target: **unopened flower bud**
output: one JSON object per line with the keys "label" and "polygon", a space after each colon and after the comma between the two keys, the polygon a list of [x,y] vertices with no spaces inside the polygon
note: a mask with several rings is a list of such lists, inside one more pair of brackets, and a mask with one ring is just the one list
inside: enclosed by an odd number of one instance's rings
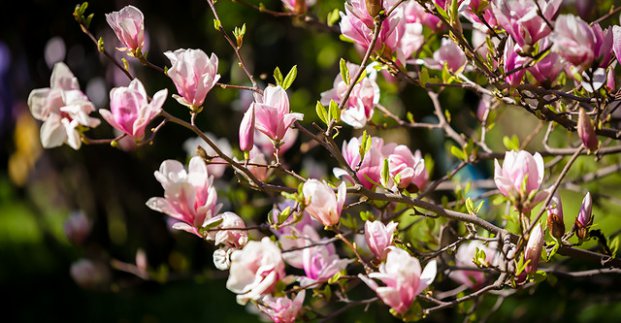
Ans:
{"label": "unopened flower bud", "polygon": [[91,224],[89,220],[82,211],[72,213],[66,221],[64,225],[64,230],[67,237],[72,243],[77,244],[81,244],[85,241],[89,234],[91,230]]}
{"label": "unopened flower bud", "polygon": [[537,269],[538,263],[541,255],[541,251],[544,243],[544,238],[542,229],[540,224],[537,224],[533,229],[531,233],[526,247],[524,256],[526,261],[531,260],[526,266],[525,271],[528,275],[534,273]]}
{"label": "unopened flower bud", "polygon": [[366,4],[367,11],[371,17],[376,17],[383,8],[383,0],[365,0]]}
{"label": "unopened flower bud", "polygon": [[241,122],[239,132],[239,139],[240,149],[245,152],[249,151],[253,148],[254,144],[255,121],[254,104],[253,103],[245,113]]}
{"label": "unopened flower bud", "polygon": [[565,232],[565,228],[563,218],[563,210],[562,203],[560,197],[557,192],[552,198],[550,204],[547,209],[548,214],[547,221],[548,228],[552,236],[559,239],[563,236]]}
{"label": "unopened flower bud", "polygon": [[92,261],[88,259],[81,259],[71,264],[70,273],[75,282],[80,286],[84,288],[93,288],[101,286],[109,281],[110,277],[110,273],[107,267],[106,267],[101,263]]}
{"label": "unopened flower bud", "polygon": [[592,199],[589,191],[584,198],[578,215],[575,221],[575,227],[576,233],[579,239],[582,240],[586,239],[588,235],[589,229],[593,222],[592,209]]}
{"label": "unopened flower bud", "polygon": [[580,138],[584,146],[588,149],[592,151],[597,150],[599,143],[592,123],[590,119],[582,107],[579,111],[579,115],[577,127],[577,131]]}

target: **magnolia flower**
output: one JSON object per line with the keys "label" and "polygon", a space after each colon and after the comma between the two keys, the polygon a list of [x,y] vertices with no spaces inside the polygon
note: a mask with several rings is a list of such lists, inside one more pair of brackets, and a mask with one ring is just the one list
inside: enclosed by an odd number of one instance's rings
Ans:
{"label": "magnolia flower", "polygon": [[[370,288],[376,292],[380,299],[398,313],[402,315],[407,312],[415,298],[419,294],[432,283],[436,275],[436,264],[435,259],[429,262],[422,272],[420,264],[418,260],[408,254],[405,250],[394,247],[390,247],[386,262],[382,263],[379,267],[379,272],[372,273],[367,276],[359,275],[360,279],[364,281]],[[386,286],[380,286],[372,279],[380,279]]]}
{"label": "magnolia flower", "polygon": [[364,235],[366,243],[372,253],[380,260],[384,260],[389,252],[388,246],[392,245],[395,230],[399,224],[391,221],[386,226],[380,221],[365,221],[365,231]]}
{"label": "magnolia flower", "polygon": [[263,295],[270,293],[273,289],[277,282],[285,276],[284,263],[282,259],[281,252],[277,245],[266,236],[260,241],[249,241],[243,249],[234,251],[231,255],[230,274],[226,284],[226,288],[237,294],[237,302],[242,305],[247,303],[250,300],[257,300]]}
{"label": "magnolia flower", "polygon": [[[422,24],[418,21],[406,21],[404,13],[404,6],[397,6],[391,13],[382,23],[379,34],[375,43],[373,50],[378,51],[382,50],[383,56],[395,54],[397,63],[404,64],[411,55],[422,46],[424,39],[422,32]],[[366,51],[372,43],[374,31],[374,17],[370,14],[365,0],[351,0],[345,4],[345,13],[341,12],[340,30],[344,37],[352,40],[362,51]],[[396,1],[388,0],[383,1],[383,8],[387,13],[396,3]]]}
{"label": "magnolia flower", "polygon": [[613,51],[615,55],[618,62],[621,62],[621,26],[617,25],[612,27],[613,39]]}
{"label": "magnolia flower", "polygon": [[543,231],[540,224],[538,222],[532,230],[526,246],[525,253],[524,252],[525,261],[530,261],[527,265],[526,263],[525,271],[528,275],[536,272],[541,254],[542,248],[544,244],[544,238]]}
{"label": "magnolia flower", "polygon": [[251,104],[250,108],[246,111],[243,117],[240,125],[239,134],[239,143],[241,151],[249,151],[253,148],[254,144],[255,122],[254,104]]}
{"label": "magnolia flower", "polygon": [[457,73],[460,72],[467,62],[467,59],[463,51],[454,42],[449,39],[442,39],[441,47],[433,53],[433,58],[424,59],[426,66],[431,69],[438,70],[442,70],[446,64],[449,71],[453,73]]}
{"label": "magnolia flower", "polygon": [[285,8],[289,11],[293,12],[297,14],[302,14],[306,12],[308,7],[313,6],[316,2],[316,0],[281,0]]}
{"label": "magnolia flower", "polygon": [[313,220],[311,216],[305,210],[300,216],[295,209],[295,203],[289,199],[275,206],[271,213],[272,219],[272,223],[279,223],[278,215],[288,207],[290,211],[289,217],[280,225],[278,229],[271,229],[278,238],[282,250],[287,252],[282,254],[284,261],[291,266],[300,269],[304,269],[303,256],[303,250],[307,242],[312,238],[305,235],[303,231],[305,226],[317,227],[319,223]]}
{"label": "magnolia flower", "polygon": [[[183,144],[183,148],[189,157],[197,156],[199,147],[204,151],[209,161],[207,164],[208,173],[215,178],[219,178],[223,176],[228,166],[228,165],[224,159],[218,156],[217,152],[204,140],[200,137],[194,137],[186,140]],[[226,138],[217,138],[214,134],[206,132],[205,136],[213,142],[222,153],[227,156],[232,156],[232,147]]]}
{"label": "magnolia flower", "polygon": [[606,68],[610,63],[614,55],[613,50],[614,37],[612,28],[602,29],[599,24],[594,24],[591,29],[595,38],[595,43],[593,49],[595,61],[599,67]]}
{"label": "magnolia flower", "polygon": [[[206,235],[206,240],[213,240],[215,245],[224,245],[228,247],[238,249],[244,246],[248,240],[248,231],[243,229],[247,227],[246,226],[242,218],[232,212],[225,212],[210,219],[206,225],[207,225],[221,221],[222,222]],[[233,230],[239,228],[242,230]]]}
{"label": "magnolia flower", "polygon": [[99,126],[100,120],[88,116],[95,110],[93,105],[79,89],[78,81],[64,63],[56,63],[53,69],[50,82],[50,88],[43,88],[32,90],[28,98],[28,105],[32,114],[35,119],[43,121],[40,132],[41,141],[44,148],[52,148],[66,143],[75,150],[79,149],[81,145],[80,127],[94,127]]}
{"label": "magnolia flower", "polygon": [[[518,46],[523,47],[533,45],[539,40],[549,34],[551,30],[544,18],[549,22],[552,22],[563,0],[494,0],[492,4],[493,12],[499,25],[505,29]],[[538,12],[541,8],[541,14]]]}
{"label": "magnolia flower", "polygon": [[268,163],[266,158],[264,154],[255,146],[249,151],[248,166],[245,167],[259,180],[262,181],[266,181],[269,177],[270,173],[269,172],[269,168],[267,167]]}
{"label": "magnolia flower", "polygon": [[[521,150],[517,152],[513,151],[506,152],[502,167],[496,159],[495,162],[495,169],[494,180],[501,193],[507,197],[516,199],[520,202],[527,202],[531,195],[539,190],[543,181],[544,173],[544,164],[543,159],[539,153],[532,155],[526,151]],[[532,204],[528,205],[523,205],[526,209],[537,204],[545,198],[545,194],[542,190],[533,197]]]}
{"label": "magnolia flower", "polygon": [[303,114],[299,113],[290,113],[289,100],[285,91],[282,87],[269,85],[264,91],[262,101],[253,103],[255,114],[255,126],[257,130],[263,133],[275,142],[280,142],[285,136],[291,125],[297,120],[303,120]]}
{"label": "magnolia flower", "polygon": [[443,27],[442,21],[436,16],[428,12],[422,5],[415,1],[408,1],[400,6],[404,6],[404,13],[406,22],[410,23],[419,23],[429,28],[434,31],[437,31]]}
{"label": "magnolia flower", "polygon": [[[563,64],[559,55],[553,52],[549,52],[545,57],[538,61],[535,65],[528,68],[528,70],[533,76],[537,81],[540,84],[551,86],[559,75],[563,68]],[[547,48],[549,43],[549,38],[545,38],[541,43],[542,48]]]}
{"label": "magnolia flower", "polygon": [[407,146],[403,145],[398,145],[388,157],[390,175],[394,178],[399,178],[399,182],[395,184],[400,188],[410,188],[411,186],[415,186],[415,190],[421,190],[426,186],[429,176],[425,167],[425,162],[418,150],[413,154]]}
{"label": "magnolia flower", "polygon": [[[376,137],[371,137],[371,146],[362,159],[360,155],[360,139],[356,138],[352,138],[349,142],[343,142],[342,151],[343,156],[349,167],[355,171],[357,178],[365,188],[370,189],[378,183],[380,183],[383,159],[393,151],[395,144],[384,145],[383,139]],[[352,181],[353,180],[345,170],[338,168],[334,168],[334,174],[338,177],[344,177]]]}
{"label": "magnolia flower", "polygon": [[154,197],[148,200],[146,205],[153,210],[164,213],[177,221],[173,224],[173,229],[186,231],[202,237],[200,231],[217,212],[220,207],[217,203],[217,193],[212,184],[214,178],[209,175],[207,168],[201,157],[193,157],[190,161],[187,171],[182,164],[175,160],[167,160],[162,163],[159,170],[153,174],[165,190],[164,197]]}
{"label": "magnolia flower", "polygon": [[273,140],[263,133],[258,131],[255,126],[254,139],[254,143],[257,148],[264,154],[268,156],[272,156],[277,153],[281,156],[287,151],[294,145],[299,133],[298,129],[293,128],[289,128],[285,133],[284,137],[280,141],[280,145],[276,153]]}
{"label": "magnolia flower", "polygon": [[473,27],[480,31],[487,32],[489,28],[486,26],[497,27],[498,23],[495,16],[489,1],[473,0],[461,1],[457,12],[461,12],[464,17],[473,23]]}
{"label": "magnolia flower", "polygon": [[307,212],[315,219],[325,226],[331,226],[337,224],[340,218],[341,213],[346,197],[346,186],[344,182],[339,185],[337,193],[324,181],[323,182],[315,179],[309,179],[304,184],[302,189],[306,205],[305,210]]}
{"label": "magnolia flower", "polygon": [[552,236],[558,239],[561,239],[565,232],[565,228],[563,216],[563,209],[562,202],[560,197],[557,192],[552,198],[549,205],[547,209],[547,226],[549,231]]}
{"label": "magnolia flower", "polygon": [[580,210],[578,215],[575,221],[574,228],[578,237],[582,240],[586,239],[588,235],[589,229],[593,222],[592,205],[592,200],[590,192],[587,192],[582,202]]}
{"label": "magnolia flower", "polygon": [[99,112],[106,121],[113,127],[132,137],[136,140],[141,140],[144,136],[146,128],[151,120],[159,113],[168,93],[167,89],[160,90],[155,94],[150,103],[143,85],[137,78],[131,81],[128,87],[121,87],[113,88],[110,93],[110,110],[100,109]]}
{"label": "magnolia flower", "polygon": [[595,58],[595,54],[594,50],[596,42],[596,38],[589,24],[578,17],[571,15],[560,15],[556,21],[554,32],[550,37],[552,42],[552,46],[551,51],[556,53],[579,70],[582,70],[589,67]]}
{"label": "magnolia flower", "polygon": [[494,265],[497,258],[497,252],[495,244],[488,246],[482,242],[477,240],[475,240],[460,245],[455,255],[455,266],[463,268],[473,268],[473,270],[457,270],[453,271],[448,275],[451,279],[472,289],[477,289],[485,283],[486,277],[483,271],[475,270],[479,268],[472,262],[475,257],[477,249],[483,251],[485,254],[485,260],[489,265]]}
{"label": "magnolia flower", "polygon": [[[345,123],[357,128],[363,128],[372,116],[375,105],[379,102],[380,92],[379,88],[375,80],[377,74],[371,65],[366,70],[367,75],[359,82],[355,84],[348,98],[347,103],[341,113],[341,118]],[[346,83],[343,79],[340,73],[336,77],[333,84],[333,89],[321,93],[321,104],[328,105],[332,99],[340,105],[349,88],[349,83],[354,81],[350,80]],[[347,62],[346,64],[350,78],[354,78],[361,66]]]}
{"label": "magnolia flower", "polygon": [[123,8],[119,11],[112,12],[105,15],[109,25],[113,30],[117,37],[125,46],[124,48],[119,48],[119,50],[124,51],[128,50],[135,55],[138,50],[142,50],[144,43],[144,17],[142,12],[136,7],[130,5]]}
{"label": "magnolia flower", "polygon": [[593,151],[598,149],[599,144],[596,133],[591,120],[583,108],[579,108],[579,115],[577,125],[577,132],[583,144],[588,150]]}
{"label": "magnolia flower", "polygon": [[213,52],[209,58],[206,53],[199,49],[179,49],[173,52],[169,51],[164,53],[171,62],[172,66],[166,73],[172,80],[176,88],[179,95],[172,95],[180,104],[188,107],[193,111],[198,112],[203,104],[206,96],[221,77],[217,74],[218,66],[218,58]]}
{"label": "magnolia flower", "polygon": [[524,76],[526,70],[521,68],[526,62],[527,58],[520,56],[517,51],[517,47],[511,39],[508,39],[506,42],[503,56],[504,66],[504,71],[506,75],[505,80],[508,84],[512,86],[516,86],[520,84]]}
{"label": "magnolia flower", "polygon": [[[335,251],[333,244],[320,244],[322,240],[314,229],[310,226],[305,226],[303,230],[304,248],[302,251],[302,258],[303,268],[306,276],[301,279],[301,284],[303,286],[318,282],[323,282],[328,280],[337,273],[344,269],[352,261],[348,259],[341,259]],[[318,244],[314,246],[311,245]]]}
{"label": "magnolia flower", "polygon": [[296,296],[293,300],[292,300],[285,296],[281,297],[274,297],[270,295],[264,296],[258,304],[259,309],[264,313],[269,316],[272,321],[276,323],[294,323],[298,314],[302,308],[305,297],[305,290],[301,290]]}
{"label": "magnolia flower", "polygon": [[64,226],[64,230],[65,234],[70,241],[75,244],[80,244],[85,241],[90,233],[91,229],[91,224],[88,218],[83,212],[79,211],[70,214],[69,218],[65,221]]}

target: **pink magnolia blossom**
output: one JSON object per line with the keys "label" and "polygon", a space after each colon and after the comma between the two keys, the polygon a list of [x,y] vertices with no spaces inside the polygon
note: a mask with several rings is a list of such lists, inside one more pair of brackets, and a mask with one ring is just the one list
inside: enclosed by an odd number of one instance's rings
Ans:
{"label": "pink magnolia blossom", "polygon": [[506,74],[505,81],[512,86],[516,86],[521,83],[526,71],[525,69],[519,69],[527,62],[527,58],[521,56],[517,53],[518,48],[511,39],[507,39],[505,46],[503,58],[504,62],[504,69]]}
{"label": "pink magnolia blossom", "polygon": [[485,261],[492,266],[495,262],[498,254],[495,245],[488,246],[477,240],[475,240],[470,242],[460,245],[455,255],[455,264],[457,267],[468,268],[473,268],[473,270],[457,270],[453,271],[448,275],[451,279],[472,289],[477,289],[485,283],[486,277],[483,271],[477,270],[478,268],[473,262],[477,249],[482,250],[486,254]]}
{"label": "pink magnolia blossom", "polygon": [[303,114],[299,113],[290,113],[289,100],[285,91],[282,87],[269,85],[264,91],[262,101],[253,103],[255,114],[255,128],[267,136],[274,142],[279,143],[282,141],[290,127],[295,121],[303,119]]}
{"label": "pink magnolia blossom", "polygon": [[525,261],[531,261],[525,266],[525,271],[528,275],[536,272],[541,255],[542,248],[545,242],[543,232],[541,226],[538,222],[532,230],[526,246],[525,253],[524,252]]}
{"label": "pink magnolia blossom", "polygon": [[429,28],[434,31],[437,31],[441,29],[443,25],[442,21],[436,16],[428,12],[422,5],[415,1],[408,1],[400,6],[404,6],[404,13],[406,22],[411,23],[419,23]]}
{"label": "pink magnolia blossom", "polygon": [[[380,94],[379,87],[375,80],[377,74],[370,65],[366,70],[367,75],[359,82],[355,84],[348,98],[347,103],[341,113],[341,118],[345,123],[357,128],[363,128],[366,124],[368,120],[372,117],[375,105],[379,102]],[[340,72],[335,78],[332,89],[321,93],[321,104],[328,105],[332,99],[339,105],[345,96],[350,85],[344,81]],[[347,62],[347,68],[351,79],[358,73],[361,66]],[[353,83],[353,80],[348,81]]]}
{"label": "pink magnolia blossom", "polygon": [[268,295],[261,299],[258,305],[259,309],[268,316],[275,323],[294,323],[298,314],[302,308],[305,297],[306,290],[302,290],[297,294],[293,300],[285,296],[281,297],[275,297]]}
{"label": "pink magnolia blossom", "polygon": [[606,68],[610,63],[613,57],[614,57],[613,48],[614,37],[612,28],[608,28],[604,29],[598,24],[594,24],[591,28],[594,36],[595,36],[595,43],[593,49],[595,60],[599,67]]}
{"label": "pink magnolia blossom", "polygon": [[[383,163],[383,159],[393,151],[395,144],[390,144],[384,145],[383,139],[376,137],[371,137],[371,146],[362,159],[360,155],[360,139],[354,137],[348,142],[343,142],[342,153],[344,158],[347,163],[356,173],[356,177],[365,188],[370,189],[377,183],[380,183],[381,171]],[[338,177],[343,177],[353,181],[345,170],[338,168],[334,168],[334,174]]]}
{"label": "pink magnolia blossom", "polygon": [[488,32],[488,25],[492,27],[497,27],[498,23],[491,6],[488,1],[474,0],[467,0],[460,3],[459,10],[464,17],[473,23],[473,27],[481,31]]}
{"label": "pink magnolia blossom", "polygon": [[[199,146],[203,149],[208,157],[210,157],[210,161],[207,165],[208,173],[215,178],[219,178],[223,176],[228,166],[226,162],[223,158],[219,157],[216,151],[200,137],[194,137],[186,140],[183,144],[184,149],[190,158],[193,156],[197,156],[197,150]],[[217,138],[213,133],[206,132],[205,136],[209,138],[225,156],[232,156],[232,148],[229,142],[226,138]]]}
{"label": "pink magnolia blossom", "polygon": [[581,70],[589,68],[595,58],[595,54],[594,50],[596,43],[596,37],[588,23],[578,17],[571,15],[560,15],[556,21],[554,32],[550,37],[552,42],[552,46],[551,50],[563,58],[563,59]]}
{"label": "pink magnolia blossom", "polygon": [[587,238],[588,231],[593,222],[592,205],[592,198],[590,192],[587,192],[583,200],[580,208],[579,213],[575,221],[575,230],[577,235],[579,239],[583,240]]}
{"label": "pink magnolia blossom", "polygon": [[160,113],[163,104],[167,95],[167,89],[159,90],[154,96],[150,103],[147,94],[140,80],[135,79],[126,87],[121,87],[113,88],[110,93],[110,110],[100,109],[99,112],[106,121],[113,127],[132,137],[136,140],[141,140],[144,136],[146,128],[151,120]]}
{"label": "pink magnolia blossom", "polygon": [[264,154],[255,146],[249,152],[249,156],[247,169],[260,181],[266,181],[269,177],[270,173],[267,166],[268,162]]}
{"label": "pink magnolia blossom", "polygon": [[66,143],[75,150],[79,149],[81,145],[80,127],[97,127],[101,121],[88,116],[96,109],[84,94],[80,91],[78,81],[64,63],[55,63],[52,73],[49,88],[33,89],[28,98],[28,105],[32,114],[35,119],[43,121],[40,132],[41,142],[44,148],[52,148]]}
{"label": "pink magnolia blossom", "polygon": [[443,39],[440,48],[433,53],[433,58],[429,58],[424,60],[425,64],[428,68],[438,70],[442,70],[446,64],[449,71],[453,73],[458,73],[467,64],[467,59],[463,51],[452,41],[448,39]]}
{"label": "pink magnolia blossom", "polygon": [[309,285],[318,282],[324,282],[328,280],[337,273],[344,269],[352,261],[349,259],[341,259],[336,252],[333,244],[320,244],[316,246],[310,246],[322,242],[322,240],[312,226],[305,226],[303,230],[305,247],[302,251],[302,258],[303,268],[306,276],[301,279],[301,285]]}
{"label": "pink magnolia blossom", "polygon": [[324,181],[323,182],[315,179],[309,179],[304,184],[302,189],[304,196],[306,205],[305,210],[307,212],[315,219],[325,226],[331,226],[337,224],[340,218],[343,207],[346,197],[346,186],[344,182],[339,185],[337,193]]}
{"label": "pink magnolia blossom", "polygon": [[[268,156],[272,156],[276,153],[274,143],[268,136],[263,133],[258,131],[255,126],[254,139],[254,143],[257,148],[264,154]],[[289,128],[285,133],[284,137],[280,141],[280,145],[278,149],[278,153],[280,156],[290,149],[294,145],[299,133],[298,129],[293,128]]]}
{"label": "pink magnolia blossom", "polygon": [[[538,83],[544,85],[551,86],[560,74],[563,69],[563,63],[560,56],[554,52],[549,52],[545,57],[540,60],[533,66],[528,68],[528,70]],[[540,43],[543,48],[547,48],[549,44],[549,38],[544,38]]]}
{"label": "pink magnolia blossom", "polygon": [[281,252],[277,245],[266,236],[260,241],[251,241],[247,243],[243,249],[233,251],[231,255],[230,273],[226,285],[228,289],[237,294],[237,303],[244,305],[250,300],[257,300],[262,296],[271,292],[275,286],[277,282],[285,276],[285,266],[283,261]]}
{"label": "pink magnolia blossom", "polygon": [[[232,212],[224,212],[210,219],[206,224],[207,225],[221,221],[221,223],[214,228],[215,231],[210,231],[205,238],[208,240],[213,240],[215,245],[224,245],[227,247],[239,249],[243,247],[248,241],[248,230],[243,230],[246,226],[242,218]],[[233,230],[239,228],[242,230]]]}
{"label": "pink magnolia blossom", "polygon": [[[543,181],[544,173],[544,164],[543,159],[538,152],[533,157],[529,152],[521,150],[522,151],[510,151],[506,152],[502,167],[496,159],[495,163],[494,180],[501,193],[507,197],[516,199],[520,198],[520,202],[525,202],[530,195],[539,190]],[[532,203],[534,205],[542,201],[546,194],[542,190],[534,196]]]}
{"label": "pink magnolia blossom", "polygon": [[384,260],[389,252],[388,246],[392,245],[395,230],[399,224],[391,221],[386,226],[380,221],[365,221],[365,231],[364,235],[366,243],[370,250],[378,260]]}
{"label": "pink magnolia blossom", "polygon": [[112,12],[105,15],[109,25],[113,30],[117,37],[126,47],[118,49],[122,51],[128,50],[134,54],[139,50],[142,50],[144,43],[144,15],[139,9],[130,5],[123,8],[119,11]]}
{"label": "pink magnolia blossom", "polygon": [[[405,18],[404,11],[404,6],[400,6],[391,12],[390,16],[383,20],[379,34],[373,50],[378,51],[383,50],[382,55],[387,56],[395,55],[397,63],[401,64],[405,64],[406,60],[418,49],[422,46],[424,39],[422,32],[422,24],[417,21],[408,22]],[[345,4],[345,13],[341,12],[341,20],[340,25],[341,33],[347,38],[352,40],[362,51],[366,51],[372,43],[374,31],[374,18],[369,14],[365,0],[351,0]],[[398,2],[394,0],[385,0],[383,3],[383,9],[387,12]]]}
{"label": "pink magnolia blossom", "polygon": [[613,51],[618,62],[621,62],[621,26],[616,25],[612,27],[613,39]]}
{"label": "pink magnolia blossom", "polygon": [[216,214],[219,208],[217,204],[217,193],[212,184],[214,178],[209,175],[207,168],[201,157],[193,157],[190,161],[187,171],[181,163],[175,160],[167,160],[162,163],[159,170],[153,174],[165,190],[164,197],[154,197],[148,200],[146,204],[149,208],[166,214],[176,221],[173,226],[174,229],[190,232],[198,236],[202,236],[199,230]]}
{"label": "pink magnolia blossom", "polygon": [[239,134],[239,143],[241,151],[249,151],[253,148],[254,144],[255,122],[254,104],[251,104],[250,108],[246,111],[243,117],[240,125]]}
{"label": "pink magnolia blossom", "polygon": [[316,2],[316,0],[281,0],[284,6],[287,10],[298,14],[302,14],[306,12],[308,7],[313,6]]}
{"label": "pink magnolia blossom", "polygon": [[[404,250],[391,246],[386,261],[379,266],[379,272],[375,272],[368,275],[368,277],[361,274],[359,276],[370,288],[376,292],[380,299],[398,313],[402,315],[407,312],[415,298],[426,288],[432,283],[436,275],[436,264],[435,259],[429,262],[422,272],[419,260],[411,256]],[[386,286],[380,286],[372,279],[380,279]]]}
{"label": "pink magnolia blossom", "polygon": [[[543,17],[551,23],[563,0],[494,0],[492,4],[493,12],[499,25],[506,30],[519,47],[523,48],[528,45],[533,45],[539,40],[546,36],[552,31]],[[541,16],[537,11],[541,8]]]}
{"label": "pink magnolia blossom", "polygon": [[593,151],[597,150],[599,146],[599,142],[597,138],[593,124],[590,118],[586,113],[586,112],[583,108],[579,108],[579,115],[577,125],[577,132],[584,146],[585,147],[590,150]]}
{"label": "pink magnolia blossom", "polygon": [[[283,258],[288,265],[300,269],[304,269],[303,256],[303,249],[311,237],[304,235],[304,227],[309,226],[315,228],[319,226],[319,222],[313,220],[309,213],[304,211],[300,217],[295,210],[295,203],[290,200],[286,200],[280,203],[272,210],[271,214],[273,223],[278,223],[278,217],[280,213],[288,207],[291,211],[289,218],[282,223],[278,229],[271,229],[278,238],[282,250],[287,252],[283,254]],[[289,249],[300,249],[291,251]]]}
{"label": "pink magnolia blossom", "polygon": [[416,190],[422,190],[427,184],[429,177],[428,173],[425,167],[425,162],[418,150],[413,154],[407,146],[403,145],[398,145],[388,157],[390,175],[394,178],[399,177],[399,182],[397,186],[402,189],[411,187],[412,185],[416,187]]}
{"label": "pink magnolia blossom", "polygon": [[169,51],[164,53],[171,62],[173,66],[167,71],[167,75],[172,79],[179,95],[172,95],[180,104],[188,107],[194,111],[198,111],[203,104],[206,96],[220,78],[218,71],[218,58],[213,52],[209,58],[206,53],[199,49],[179,49],[173,52]]}

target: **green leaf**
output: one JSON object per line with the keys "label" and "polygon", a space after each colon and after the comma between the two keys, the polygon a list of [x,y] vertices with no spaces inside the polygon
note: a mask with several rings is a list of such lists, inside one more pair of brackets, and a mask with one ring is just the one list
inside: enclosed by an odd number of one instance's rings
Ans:
{"label": "green leaf", "polygon": [[371,139],[371,135],[370,137],[367,133],[365,129],[364,131],[361,140],[359,148],[359,153],[361,158],[360,161],[361,164],[365,156],[370,149],[372,140]]}
{"label": "green leaf", "polygon": [[320,120],[326,124],[330,123],[329,122],[327,112],[325,107],[318,101],[317,100],[316,107],[316,112]]}
{"label": "green leaf", "polygon": [[339,121],[340,119],[339,107],[337,103],[333,100],[331,100],[329,106],[329,113],[330,121],[333,120]]}
{"label": "green leaf", "polygon": [[467,157],[464,151],[456,146],[452,145],[450,149],[451,154],[460,160],[467,160]]}
{"label": "green leaf", "polygon": [[327,20],[327,24],[330,28],[331,27],[339,20],[340,16],[340,10],[336,8],[335,9],[328,13]]}
{"label": "green leaf", "polygon": [[406,114],[406,119],[412,124],[416,123],[415,122],[415,121],[414,117],[412,113],[408,111]]}
{"label": "green leaf", "polygon": [[342,275],[342,271],[339,271],[331,277],[329,278],[328,283],[329,284],[331,285],[336,283],[340,279]]}
{"label": "green leaf", "polygon": [[276,85],[282,86],[283,82],[283,77],[282,72],[281,72],[279,67],[276,67],[273,73],[273,76],[276,83]]}
{"label": "green leaf", "polygon": [[381,175],[382,183],[386,188],[388,186],[390,178],[389,163],[388,159],[386,157],[383,161],[383,166],[381,171]]}
{"label": "green leaf", "polygon": [[284,210],[282,210],[278,216],[278,225],[283,224],[289,217],[291,213],[291,209],[288,205]]}
{"label": "green leaf", "polygon": [[346,63],[347,63],[345,59],[341,58],[339,62],[340,76],[341,74],[342,80],[346,83],[344,84],[349,85],[350,81],[349,69],[348,68]]}
{"label": "green leaf", "polygon": [[610,241],[609,246],[610,249],[612,254],[612,258],[615,258],[619,248],[619,238],[618,234],[615,238]]}
{"label": "green leaf", "polygon": [[219,31],[221,28],[222,27],[221,22],[219,19],[213,19],[214,29]]}
{"label": "green leaf", "polygon": [[430,75],[429,77],[429,72],[427,68],[422,68],[419,74],[419,81],[421,86],[424,87],[425,87],[428,82],[429,84]]}
{"label": "green leaf", "polygon": [[471,198],[467,198],[465,202],[466,208],[469,214],[474,215],[476,215],[474,205],[474,203]]}
{"label": "green leaf", "polygon": [[289,72],[282,82],[282,88],[286,90],[290,87],[296,78],[297,76],[297,65],[294,65]]}
{"label": "green leaf", "polygon": [[504,136],[503,139],[503,145],[509,150],[519,150],[520,148],[519,138],[515,134],[511,137]]}
{"label": "green leaf", "polygon": [[361,220],[367,222],[365,221],[370,221],[374,220],[375,216],[369,211],[365,210],[365,211],[360,212],[360,216]]}

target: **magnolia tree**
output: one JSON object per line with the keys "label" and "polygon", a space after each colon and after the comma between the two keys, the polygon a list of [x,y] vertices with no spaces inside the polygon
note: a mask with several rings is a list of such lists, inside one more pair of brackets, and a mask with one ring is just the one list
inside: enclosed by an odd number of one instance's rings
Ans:
{"label": "magnolia tree", "polygon": [[[27,100],[33,117],[41,121],[40,138],[45,149],[67,145],[75,150],[90,144],[156,146],[163,127],[182,127],[197,138],[184,144],[192,154],[188,162],[166,159],[153,174],[162,187],[160,195],[145,201],[147,207],[169,218],[170,226],[214,246],[213,265],[227,274],[226,287],[241,306],[246,304],[275,322],[332,318],[355,307],[366,309],[373,303],[402,321],[418,320],[451,307],[472,318],[479,304],[488,315],[502,306],[504,300],[523,290],[533,290],[545,281],[552,284],[561,276],[568,279],[621,273],[621,261],[616,257],[618,239],[604,234],[593,214],[593,202],[603,196],[592,195],[584,184],[616,173],[620,166],[614,156],[621,152],[615,67],[621,56],[621,27],[615,25],[620,8],[611,7],[595,21],[585,21],[556,0],[434,0],[348,0],[323,19],[313,13],[315,1],[283,0],[282,10],[272,10],[249,1],[237,1],[264,14],[265,19],[287,16],[300,25],[334,33],[360,53],[355,63],[341,59],[333,85],[318,96],[314,114],[295,112],[306,109],[290,105],[288,89],[296,81],[296,66],[285,75],[277,68],[272,77],[259,79],[241,53],[248,26],[232,27],[218,17],[218,3],[206,0],[215,28],[232,50],[246,81],[241,84],[222,83],[217,54],[208,49],[172,49],[163,53],[145,53],[145,33],[150,24],[138,7],[128,6],[104,16],[117,38],[111,44],[88,29],[95,15],[87,12],[87,4],[78,5],[72,15],[93,44],[130,82],[109,92],[109,107],[96,107],[82,91],[76,78],[64,63],[54,65],[49,87],[33,90]],[[208,95],[220,90],[237,91],[247,99],[240,117],[239,129],[221,140],[209,133],[210,125],[196,122]],[[376,133],[396,128],[440,131],[446,139],[447,155],[457,165],[447,173],[433,173],[431,156]],[[521,144],[516,136],[503,138],[505,150],[490,148],[488,135],[500,110],[519,108],[546,133],[539,144],[529,144],[540,137],[530,136]],[[415,121],[413,114],[382,103],[383,84],[416,86],[426,92],[433,106],[432,122]],[[476,125],[457,127],[440,98],[448,90],[475,93],[480,99]],[[274,208],[260,217],[246,218],[224,204],[229,182],[236,181],[256,199],[268,199]],[[130,61],[158,73],[172,88],[149,92],[129,67]],[[333,167],[331,175],[317,170],[317,165],[288,162],[284,152],[330,156],[320,163]],[[65,229],[72,241],[81,241],[90,228],[88,218],[81,214],[72,216]],[[135,263],[114,263],[112,267],[152,280],[154,273],[141,253]],[[72,275],[86,284],[99,277],[95,265],[84,260],[73,265]],[[563,201],[559,193],[568,189],[584,195],[578,214],[563,213],[563,203],[578,205],[579,201]],[[493,177],[476,179],[460,176],[462,169],[477,164],[493,170]],[[599,164],[594,171],[567,176],[578,160],[594,160]],[[90,128],[111,126],[119,136],[112,139],[88,137]],[[170,62],[160,67],[148,58],[163,54]],[[563,134],[562,146],[552,147],[550,136]],[[589,10],[590,1],[575,1],[578,10]],[[483,305],[482,299],[496,299],[492,305]]]}

